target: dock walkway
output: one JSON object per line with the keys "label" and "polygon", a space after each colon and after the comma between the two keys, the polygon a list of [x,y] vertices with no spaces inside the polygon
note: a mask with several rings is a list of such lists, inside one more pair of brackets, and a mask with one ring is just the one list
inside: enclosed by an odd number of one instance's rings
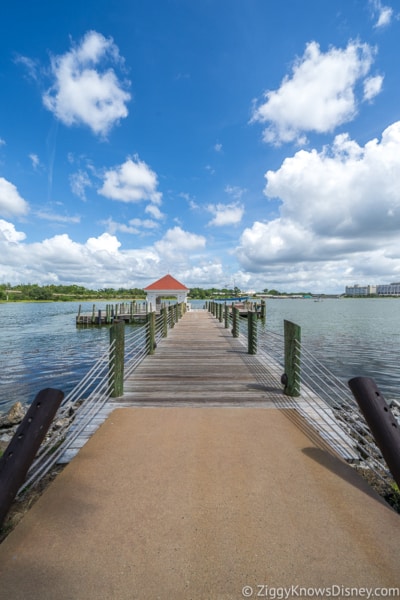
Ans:
{"label": "dock walkway", "polygon": [[[146,358],[128,385],[125,397],[116,400],[118,406],[0,546],[0,598],[14,600],[238,600],[245,598],[347,597],[388,596],[388,588],[400,588],[400,518],[353,469],[333,453],[296,410],[275,408],[272,400],[282,398],[273,376],[269,387],[255,382],[244,352],[208,314],[187,313],[153,355]],[[201,373],[197,374],[189,354],[178,347],[195,319],[203,332],[196,341]],[[173,354],[181,366],[179,385],[169,378]],[[225,370],[225,383],[222,374],[225,354],[229,354],[232,371]],[[212,347],[207,348],[205,337],[213,336]],[[250,404],[244,404],[242,393]]]}

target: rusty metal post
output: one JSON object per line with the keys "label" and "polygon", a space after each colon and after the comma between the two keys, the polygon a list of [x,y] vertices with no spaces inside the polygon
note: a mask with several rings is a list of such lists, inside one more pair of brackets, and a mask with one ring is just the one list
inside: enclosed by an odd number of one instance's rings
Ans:
{"label": "rusty metal post", "polygon": [[3,521],[19,489],[23,485],[28,471],[63,399],[64,393],[57,389],[46,388],[40,391],[35,398],[0,460],[0,526]]}
{"label": "rusty metal post", "polygon": [[356,377],[349,380],[348,384],[362,412],[374,438],[397,484],[400,489],[400,428],[387,403],[377,387],[373,379],[366,377]]}

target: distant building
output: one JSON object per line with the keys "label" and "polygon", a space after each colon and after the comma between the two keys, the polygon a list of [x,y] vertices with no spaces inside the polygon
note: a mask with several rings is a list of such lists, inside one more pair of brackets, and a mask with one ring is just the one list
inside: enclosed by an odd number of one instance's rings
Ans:
{"label": "distant building", "polygon": [[373,295],[377,294],[377,286],[375,285],[369,285],[363,286],[356,284],[352,285],[354,286],[346,286],[345,290],[345,294],[348,296],[366,296]]}
{"label": "distant building", "polygon": [[377,294],[381,296],[400,296],[400,283],[393,283],[389,284],[377,285]]}

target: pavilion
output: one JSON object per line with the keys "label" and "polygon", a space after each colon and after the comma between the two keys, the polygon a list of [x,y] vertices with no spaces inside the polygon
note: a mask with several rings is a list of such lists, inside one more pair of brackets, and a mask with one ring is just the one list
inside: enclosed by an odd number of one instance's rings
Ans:
{"label": "pavilion", "polygon": [[149,306],[151,304],[155,311],[161,305],[162,299],[168,299],[175,298],[177,303],[187,303],[187,296],[189,292],[189,289],[172,276],[168,274],[144,288],[146,295],[146,301]]}

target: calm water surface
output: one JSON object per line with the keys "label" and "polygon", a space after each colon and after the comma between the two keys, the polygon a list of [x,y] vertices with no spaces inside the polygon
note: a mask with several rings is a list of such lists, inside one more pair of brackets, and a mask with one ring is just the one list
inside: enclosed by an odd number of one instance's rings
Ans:
{"label": "calm water surface", "polygon": [[[283,318],[301,325],[303,344],[344,381],[359,374],[373,377],[387,399],[400,397],[400,299],[348,299],[315,301],[311,300],[277,300],[267,300],[267,327],[278,333],[283,333]],[[108,348],[109,328],[76,329],[75,322],[79,302],[62,303],[14,303],[0,304],[1,335],[0,340],[0,413],[6,411],[16,400],[31,402],[39,390],[46,387],[61,388],[66,394],[77,384],[93,364]],[[92,308],[92,303],[82,303],[82,310],[89,313]],[[106,304],[96,303],[96,309],[105,309]]]}

